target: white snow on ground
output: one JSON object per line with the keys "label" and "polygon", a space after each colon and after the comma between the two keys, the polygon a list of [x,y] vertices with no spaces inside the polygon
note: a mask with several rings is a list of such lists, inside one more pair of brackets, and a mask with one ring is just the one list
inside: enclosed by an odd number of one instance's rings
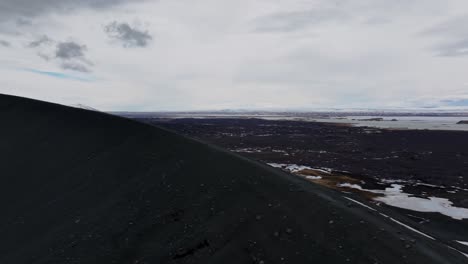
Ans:
{"label": "white snow on ground", "polygon": [[445,198],[431,197],[428,199],[410,196],[410,194],[405,193],[401,190],[403,186],[395,184],[392,184],[392,187],[385,189],[383,197],[377,197],[373,199],[387,204],[392,206],[416,211],[423,212],[437,212],[455,219],[460,220],[464,219],[468,219],[468,209],[464,208],[456,207],[452,206],[452,202]]}
{"label": "white snow on ground", "polygon": [[81,104],[77,103],[79,104],[69,105],[72,107],[83,109],[93,111],[100,111],[92,107]]}
{"label": "white snow on ground", "polygon": [[466,246],[468,246],[468,242],[462,241],[457,241],[459,240],[455,241]]}
{"label": "white snow on ground", "polygon": [[410,230],[428,238],[432,240],[434,240],[436,239],[420,231],[405,224],[385,214],[381,213],[378,213],[382,216],[389,219],[394,222],[403,226]]}
{"label": "white snow on ground", "polygon": [[280,168],[288,171],[294,173],[304,170],[310,170],[319,171],[324,173],[329,174],[331,173],[331,169],[325,168],[315,168],[307,166],[294,164],[273,163],[266,163],[269,165],[276,168]]}
{"label": "white snow on ground", "polygon": [[466,189],[454,186],[452,186],[450,187],[456,190],[467,191],[468,193],[468,189]]}
{"label": "white snow on ground", "polygon": [[458,252],[468,258],[468,254],[465,253],[452,247],[449,246],[447,247]]}
{"label": "white snow on ground", "polygon": [[385,204],[396,207],[421,212],[437,212],[457,220],[468,219],[468,209],[466,208],[454,207],[452,202],[445,198],[431,197],[428,199],[411,196],[411,194],[405,193],[402,190],[403,185],[393,184],[384,190],[372,190],[364,189],[360,186],[356,184],[343,183],[337,185],[340,187],[346,187],[374,193],[383,194],[383,196],[374,198],[374,200],[385,203]]}
{"label": "white snow on ground", "polygon": [[434,238],[422,232],[407,225],[393,218],[387,216],[390,220],[405,227],[410,230],[428,238],[432,240],[436,240]]}
{"label": "white snow on ground", "polygon": [[[374,200],[396,207],[421,212],[433,212],[442,214],[458,220],[468,219],[468,208],[455,207],[449,199],[436,197],[422,198],[413,196],[412,194],[405,193],[402,191],[403,185],[396,183],[403,183],[419,185],[438,188],[444,188],[444,186],[440,186],[416,182],[416,183],[403,180],[387,179],[383,179],[382,182],[391,183],[391,187],[388,187],[384,190],[371,190],[362,188],[359,184],[343,183],[337,185],[337,186],[375,193],[384,195],[374,198]],[[308,166],[293,164],[272,163],[268,163],[270,166],[283,169],[296,174],[303,170],[313,170],[322,172],[326,174],[330,174],[332,169],[322,168],[313,168]],[[320,176],[306,176],[307,179],[315,180],[323,178]]]}
{"label": "white snow on ground", "polygon": [[338,187],[343,187],[355,189],[362,190],[364,189],[359,185],[357,184],[345,183],[340,183],[342,184],[337,184]]}
{"label": "white snow on ground", "polygon": [[305,166],[303,165],[289,164],[290,165],[286,165],[285,169],[289,171],[295,173],[293,172],[298,172],[303,170],[312,169],[311,167]]}
{"label": "white snow on ground", "polygon": [[251,153],[259,153],[263,151],[259,149],[247,148],[241,148],[239,149],[234,149],[230,151],[236,152]]}
{"label": "white snow on ground", "polygon": [[360,205],[373,211],[378,211],[376,210],[375,209],[360,202],[348,197],[342,196],[345,198],[355,203]]}
{"label": "white snow on ground", "polygon": [[286,166],[286,164],[274,163],[267,163],[268,165],[276,168],[283,168],[281,167]]}
{"label": "white snow on ground", "polygon": [[413,185],[419,186],[423,186],[435,188],[440,188],[445,189],[445,186],[436,185],[424,183],[416,183]]}
{"label": "white snow on ground", "polygon": [[377,184],[386,183],[404,183],[410,185],[419,186],[423,186],[436,188],[445,189],[452,189],[454,190],[449,190],[446,192],[452,193],[455,191],[468,191],[468,189],[460,188],[462,187],[452,186],[448,186],[450,187],[444,186],[431,184],[415,181],[396,179],[380,179],[380,182],[382,182]]}
{"label": "white snow on ground", "polygon": [[282,150],[272,149],[271,151],[275,153],[279,153],[288,154],[286,151]]}
{"label": "white snow on ground", "polygon": [[[396,223],[403,226],[408,229],[419,234],[428,238],[432,240],[436,240],[434,238],[420,231],[405,224],[385,214],[381,213],[379,214],[386,218],[387,218]],[[343,197],[355,203],[360,205],[373,211],[378,211],[373,208],[362,203],[351,198],[344,196]]]}

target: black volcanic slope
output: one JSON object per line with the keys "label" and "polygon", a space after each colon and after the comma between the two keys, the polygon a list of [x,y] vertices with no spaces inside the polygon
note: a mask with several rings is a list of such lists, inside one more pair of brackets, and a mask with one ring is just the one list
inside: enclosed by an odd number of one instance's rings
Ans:
{"label": "black volcanic slope", "polygon": [[347,200],[335,193],[274,169],[184,137],[165,130],[114,116],[16,97],[0,95],[0,264],[39,263],[466,263],[466,259],[457,252],[381,217],[376,213],[358,205],[351,206]]}

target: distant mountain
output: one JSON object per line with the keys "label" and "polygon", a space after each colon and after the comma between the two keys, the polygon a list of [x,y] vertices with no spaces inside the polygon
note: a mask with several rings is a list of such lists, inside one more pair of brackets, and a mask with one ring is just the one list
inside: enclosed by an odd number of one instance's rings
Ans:
{"label": "distant mountain", "polygon": [[98,111],[99,113],[99,110],[95,108],[82,104],[78,104],[80,103],[72,105],[70,106],[73,107],[87,110],[94,111]]}

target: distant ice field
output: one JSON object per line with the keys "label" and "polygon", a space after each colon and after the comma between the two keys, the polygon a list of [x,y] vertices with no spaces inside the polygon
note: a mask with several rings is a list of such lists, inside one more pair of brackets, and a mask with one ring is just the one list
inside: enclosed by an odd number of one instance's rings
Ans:
{"label": "distant ice field", "polygon": [[316,122],[346,124],[359,127],[369,127],[387,129],[433,130],[468,131],[468,124],[456,124],[460,121],[468,121],[468,112],[462,112],[446,113],[440,112],[430,113],[416,112],[394,113],[376,112],[360,113],[352,112],[348,113],[344,112],[309,112],[305,113],[283,112],[273,113],[275,112],[186,112],[132,113],[129,112],[125,113],[116,113],[116,114],[132,118],[138,117],[141,118],[167,118],[171,119],[188,118],[197,118],[201,119],[208,118],[255,118],[267,120],[280,120],[293,121]]}
{"label": "distant ice field", "polygon": [[[468,117],[440,116],[364,116],[349,116],[345,117],[315,119],[315,121],[322,122],[337,123],[350,124],[354,126],[382,128],[389,129],[416,129],[421,130],[425,129],[430,130],[445,130],[468,131],[468,124],[457,124],[459,121],[468,120]],[[369,119],[376,119],[378,118],[383,118],[383,121],[372,121]]]}

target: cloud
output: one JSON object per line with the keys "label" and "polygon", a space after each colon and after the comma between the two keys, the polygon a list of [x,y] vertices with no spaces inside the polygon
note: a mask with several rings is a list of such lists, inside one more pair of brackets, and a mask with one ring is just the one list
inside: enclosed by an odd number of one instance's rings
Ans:
{"label": "cloud", "polygon": [[323,9],[313,9],[305,11],[299,11],[279,12],[275,13],[255,19],[254,23],[256,32],[290,32],[300,30],[312,25],[315,25],[323,22],[340,21],[347,19],[349,15],[341,10],[336,8],[325,8]]}
{"label": "cloud", "polygon": [[32,25],[32,21],[26,18],[21,17],[17,19],[16,20],[16,25],[21,26],[30,26]]}
{"label": "cloud", "polygon": [[44,45],[49,45],[54,42],[52,41],[54,40],[50,39],[47,35],[43,35],[41,36],[35,40],[30,42],[27,46],[31,48],[35,48]]}
{"label": "cloud", "polygon": [[445,104],[443,105],[458,107],[464,107],[468,106],[468,99],[451,99],[449,100],[442,100],[441,103]]}
{"label": "cloud", "polygon": [[6,47],[10,47],[11,45],[11,43],[7,41],[3,40],[0,40],[0,46]]}
{"label": "cloud", "polygon": [[106,32],[109,37],[117,40],[121,42],[124,47],[145,47],[149,44],[147,43],[152,40],[152,36],[146,31],[139,30],[131,27],[128,23],[119,23],[115,21],[104,27],[104,31]]}
{"label": "cloud", "polygon": [[468,38],[464,39],[462,39],[452,43],[449,43],[441,45],[435,48],[438,53],[438,55],[443,56],[451,57],[462,56],[467,56],[468,54]]}
{"label": "cloud", "polygon": [[51,60],[51,56],[49,56],[49,55],[42,52],[38,52],[37,55],[41,58],[46,61],[50,61]]}
{"label": "cloud", "polygon": [[460,15],[462,16],[451,17],[435,24],[425,29],[421,33],[422,35],[431,36],[456,37],[461,35],[459,34],[465,35],[468,31],[468,15]]}
{"label": "cloud", "polygon": [[[13,33],[0,38],[10,41],[14,48],[0,48],[0,89],[14,89],[29,97],[48,98],[67,104],[79,101],[102,109],[169,110],[243,108],[271,106],[278,107],[362,107],[417,106],[443,99],[461,98],[457,94],[466,90],[468,57],[463,55],[463,47],[468,35],[468,19],[454,18],[468,9],[468,1],[464,0],[287,0],[241,0],[237,1],[219,0],[179,1],[169,0],[133,1],[129,0],[107,1],[98,8],[92,0],[0,0],[0,28]],[[46,69],[50,66],[49,70],[80,76],[98,75],[98,81],[88,83],[70,82],[65,91],[59,78],[48,78],[22,71],[10,72],[14,68]],[[16,7],[7,12],[4,4],[27,3],[32,11]],[[17,18],[26,18],[33,21],[31,26],[17,25]],[[122,47],[141,47],[130,52],[122,52]],[[41,34],[46,35],[53,42],[41,41]],[[73,42],[77,45],[66,45],[59,49],[59,43]],[[431,27],[431,33],[417,34]],[[85,99],[67,101],[72,96]],[[38,89],[36,79],[44,83]]]}
{"label": "cloud", "polygon": [[90,72],[90,71],[85,65],[75,62],[65,62],[61,64],[61,68],[67,70],[69,70],[81,72]]}
{"label": "cloud", "polygon": [[[306,1],[293,1],[289,4],[282,4],[277,10],[253,19],[254,32],[294,32],[306,29],[315,26],[320,29],[331,24],[335,26],[346,26],[363,24],[367,26],[388,24],[403,18],[413,17],[423,12],[440,12],[444,5],[443,3],[436,0],[416,0],[398,1],[376,0],[354,0],[350,1],[342,0],[334,0],[328,1],[324,0]],[[427,9],[421,10],[422,5],[426,6]]]}
{"label": "cloud", "polygon": [[94,65],[86,58],[85,54],[87,50],[87,46],[79,44],[73,41],[69,41],[57,42],[53,40],[46,35],[42,35],[35,40],[28,43],[26,46],[33,49],[38,49],[37,55],[46,61],[57,61],[60,67],[65,70],[69,70],[81,72],[90,72],[89,66]]}
{"label": "cloud", "polygon": [[87,49],[85,45],[80,45],[74,42],[68,41],[70,42],[62,42],[57,44],[56,57],[61,59],[68,60],[78,58],[83,58],[85,50]]}
{"label": "cloud", "polygon": [[57,43],[55,53],[55,58],[61,61],[60,65],[63,69],[84,72],[90,72],[90,69],[87,67],[93,64],[85,57],[85,53],[87,49],[86,45],[81,45],[75,42],[71,41],[61,42]]}
{"label": "cloud", "polygon": [[66,12],[75,10],[81,8],[106,9],[121,4],[131,2],[128,0],[43,0],[39,1],[23,0],[2,0],[0,3],[0,20],[7,20],[12,18],[16,20],[22,17],[33,17],[52,12]]}
{"label": "cloud", "polygon": [[468,15],[464,15],[462,16],[458,16],[445,20],[430,27],[422,31],[420,35],[427,37],[431,37],[436,38],[439,43],[433,47],[434,52],[439,56],[453,57],[462,56],[468,56],[468,37],[466,37],[468,34]]}

